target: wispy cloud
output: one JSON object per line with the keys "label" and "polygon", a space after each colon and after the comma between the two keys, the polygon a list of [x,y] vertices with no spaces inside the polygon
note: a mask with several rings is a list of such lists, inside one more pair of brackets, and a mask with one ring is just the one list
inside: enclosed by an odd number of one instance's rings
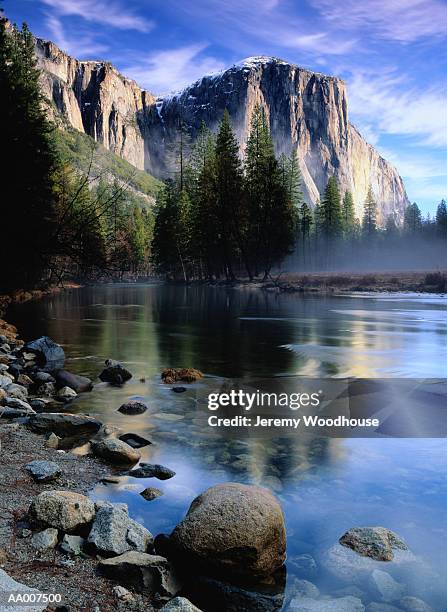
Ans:
{"label": "wispy cloud", "polygon": [[79,17],[89,22],[93,22],[123,30],[135,30],[141,32],[147,32],[151,30],[154,25],[152,21],[138,15],[128,7],[126,2],[122,3],[116,0],[42,0],[43,4],[49,7],[59,16],[74,16]]}
{"label": "wispy cloud", "polygon": [[78,33],[75,37],[68,36],[65,31],[62,23],[60,19],[53,15],[47,15],[45,23],[50,34],[51,40],[57,44],[62,50],[74,56],[79,59],[96,59],[108,51],[108,47],[100,43],[96,42],[94,37],[87,33],[83,34]]}
{"label": "wispy cloud", "polygon": [[367,29],[369,33],[387,39],[406,43],[415,41],[425,37],[445,36],[447,28],[447,4],[441,0],[345,0],[341,2],[335,2],[331,0],[311,0],[312,5],[319,10],[324,17],[338,28],[345,29]]}
{"label": "wispy cloud", "polygon": [[203,54],[207,46],[206,44],[194,44],[174,49],[161,50],[142,57],[136,62],[125,67],[124,72],[138,83],[153,92],[160,94],[178,90],[206,74],[220,70],[225,67],[223,62],[212,57],[208,57]]}
{"label": "wispy cloud", "polygon": [[311,34],[303,35],[296,35],[296,27],[288,28],[282,28],[279,34],[279,44],[283,47],[288,47],[294,49],[298,49],[320,56],[344,55],[353,49],[357,42],[354,38],[342,39],[335,38],[331,33],[323,31]]}
{"label": "wispy cloud", "polygon": [[372,126],[375,132],[413,137],[416,144],[435,147],[447,147],[447,114],[445,110],[447,97],[447,89],[443,86],[435,86],[421,91],[414,87],[409,87],[402,76],[396,77],[379,75],[374,78],[359,73],[354,75],[350,80],[349,95],[350,111],[354,118],[359,119]]}

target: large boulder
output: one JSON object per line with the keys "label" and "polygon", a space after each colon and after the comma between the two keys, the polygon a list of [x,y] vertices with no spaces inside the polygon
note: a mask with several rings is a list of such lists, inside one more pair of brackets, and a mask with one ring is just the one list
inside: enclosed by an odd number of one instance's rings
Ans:
{"label": "large boulder", "polygon": [[175,596],[181,589],[181,584],[171,564],[166,558],[156,555],[132,551],[123,554],[117,557],[102,560],[99,565],[99,569],[107,575],[117,578],[121,582],[139,589],[143,589],[153,593],[158,593],[164,596]]}
{"label": "large boulder", "polygon": [[36,522],[42,525],[62,530],[64,532],[73,532],[84,526],[92,521],[95,515],[95,507],[92,501],[85,496],[77,493],[66,491],[44,491],[37,496],[33,501],[30,507],[29,514]]}
{"label": "large boulder", "polygon": [[25,344],[23,348],[24,352],[28,353],[30,352],[36,354],[36,362],[47,371],[50,372],[57,369],[61,369],[63,367],[65,360],[65,354],[63,348],[48,337],[44,336]]}
{"label": "large boulder", "polygon": [[92,448],[94,455],[112,463],[118,465],[132,465],[138,462],[141,456],[139,452],[126,443],[119,439],[115,438],[107,438],[92,443]]}
{"label": "large boulder", "polygon": [[104,555],[118,555],[130,551],[146,552],[153,543],[153,537],[151,533],[140,524],[128,517],[127,506],[112,504],[106,504],[98,510],[89,535],[88,540],[89,544],[94,545],[99,552]]}
{"label": "large boulder", "polygon": [[107,359],[105,363],[106,367],[99,376],[100,380],[104,382],[107,382],[113,385],[119,386],[131,379],[132,375],[130,371],[126,369],[123,365],[117,362]]}
{"label": "large boulder", "polygon": [[186,516],[171,534],[171,542],[178,555],[190,564],[198,565],[206,573],[252,580],[269,576],[284,564],[285,558],[286,537],[283,512],[278,502],[270,491],[256,486],[233,483],[227,483],[211,487],[193,501]]}
{"label": "large boulder", "polygon": [[72,389],[77,393],[80,393],[89,391],[93,388],[92,382],[89,378],[82,376],[74,374],[66,370],[60,369],[53,373],[56,383],[57,388],[60,389],[64,387],[68,387]]}
{"label": "large boulder", "polygon": [[34,415],[30,418],[29,425],[36,432],[41,433],[52,432],[61,437],[82,436],[93,435],[97,433],[101,427],[101,423],[92,417],[67,413],[45,413],[41,412]]}
{"label": "large boulder", "polygon": [[379,561],[391,561],[394,557],[394,550],[408,550],[406,543],[396,534],[390,530],[384,527],[358,527],[348,530],[339,540],[340,544],[349,548],[361,555]]}

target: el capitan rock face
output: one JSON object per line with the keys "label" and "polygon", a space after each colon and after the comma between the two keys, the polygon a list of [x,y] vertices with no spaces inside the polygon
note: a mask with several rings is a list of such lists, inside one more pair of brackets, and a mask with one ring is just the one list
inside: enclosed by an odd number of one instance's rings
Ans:
{"label": "el capitan rock face", "polygon": [[346,84],[340,79],[309,71],[279,59],[262,56],[248,59],[218,74],[205,76],[177,94],[158,99],[121,74],[108,63],[75,60],[61,51],[52,43],[36,39],[39,62],[44,71],[43,82],[46,93],[71,126],[86,133],[137,167],[161,178],[169,169],[168,160],[173,156],[166,154],[177,137],[178,124],[183,121],[194,136],[203,120],[211,130],[215,130],[227,107],[243,150],[246,142],[253,108],[258,103],[264,107],[269,119],[277,153],[289,153],[298,149],[303,179],[303,187],[307,201],[315,205],[330,176],[335,174],[343,192],[349,189],[353,193],[357,215],[361,216],[368,188],[371,184],[379,205],[379,222],[391,213],[400,221],[408,201],[403,183],[395,168],[379,155],[349,122]]}

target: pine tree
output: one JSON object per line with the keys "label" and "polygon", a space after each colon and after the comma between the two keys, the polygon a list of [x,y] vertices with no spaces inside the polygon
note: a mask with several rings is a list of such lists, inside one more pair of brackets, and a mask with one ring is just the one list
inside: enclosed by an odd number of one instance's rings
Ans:
{"label": "pine tree", "polygon": [[327,242],[332,242],[341,237],[342,231],[342,218],[341,201],[338,183],[335,177],[331,176],[328,181],[318,212],[319,218],[319,224],[321,233]]}
{"label": "pine tree", "polygon": [[446,202],[443,198],[437,208],[436,217],[436,226],[438,234],[442,236],[447,236],[447,206]]}
{"label": "pine tree", "polygon": [[371,186],[370,186],[368,190],[367,196],[365,201],[364,208],[362,228],[363,234],[366,239],[371,239],[375,237],[377,232],[377,206]]}
{"label": "pine tree", "polygon": [[422,214],[417,204],[415,203],[408,205],[404,213],[404,228],[407,233],[414,234],[421,232],[422,228]]}
{"label": "pine tree", "polygon": [[246,148],[245,165],[245,187],[247,200],[250,234],[248,242],[250,255],[250,266],[256,275],[262,269],[266,278],[274,264],[278,264],[285,256],[291,252],[297,236],[298,224],[298,214],[297,203],[300,197],[299,182],[299,169],[295,161],[290,160],[288,164],[279,163],[275,156],[274,147],[265,113],[260,106],[256,104],[251,120],[250,132]]}
{"label": "pine tree", "polygon": [[221,254],[222,268],[227,279],[231,280],[235,279],[234,263],[244,246],[243,241],[243,236],[245,221],[243,217],[243,207],[241,207],[242,195],[242,175],[241,164],[238,153],[239,149],[237,141],[232,129],[229,113],[226,109],[220,125],[216,140],[215,156],[217,217],[218,223],[217,229]]}
{"label": "pine tree", "polygon": [[[39,88],[39,75],[34,54],[34,39],[25,24],[20,31],[10,27],[6,19],[0,16],[0,114],[2,118],[2,147],[5,154],[2,160],[2,173],[5,179],[2,183],[1,223],[4,229],[0,243],[0,258],[3,262],[14,253],[14,266],[3,266],[0,275],[0,289],[32,286],[40,280],[48,265],[49,258],[55,247],[50,241],[54,228],[55,200],[53,176],[59,163],[52,139],[52,126],[47,119],[44,107],[44,100]],[[17,232],[20,232],[20,248],[17,248]]]}
{"label": "pine tree", "polygon": [[303,262],[305,265],[308,258],[308,253],[310,245],[310,239],[311,231],[313,223],[313,218],[311,210],[307,204],[304,201],[301,206],[299,218],[300,229],[301,239],[303,258]]}
{"label": "pine tree", "polygon": [[160,273],[175,276],[179,266],[179,256],[177,246],[177,238],[180,231],[178,224],[178,192],[174,182],[170,180],[166,180],[158,195],[155,210],[155,218],[154,233],[152,243],[152,261],[156,270]]}
{"label": "pine tree", "polygon": [[353,197],[351,191],[346,191],[343,199],[342,206],[342,217],[343,233],[346,239],[352,238],[355,232],[356,222],[354,203]]}

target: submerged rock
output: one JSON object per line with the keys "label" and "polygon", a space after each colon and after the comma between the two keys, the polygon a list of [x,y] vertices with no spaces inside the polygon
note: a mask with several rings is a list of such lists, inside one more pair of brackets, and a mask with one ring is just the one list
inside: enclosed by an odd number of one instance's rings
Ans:
{"label": "submerged rock", "polygon": [[74,374],[66,370],[60,369],[62,370],[57,370],[54,374],[54,381],[59,389],[64,387],[68,387],[72,389],[77,393],[81,393],[86,392],[91,390],[93,386],[91,380],[87,377]]}
{"label": "submerged rock", "polygon": [[131,433],[127,433],[120,436],[119,437],[120,440],[126,443],[135,449],[139,449],[152,444],[149,440],[137,434]]}
{"label": "submerged rock", "polygon": [[407,596],[399,600],[398,604],[400,609],[404,610],[406,612],[433,612],[433,609],[425,602],[420,599],[415,597]]}
{"label": "submerged rock", "polygon": [[186,516],[174,530],[171,535],[171,542],[183,560],[199,566],[207,573],[223,576],[246,578],[252,580],[269,576],[284,564],[286,540],[284,518],[280,504],[270,491],[256,486],[233,483],[227,483],[211,487],[193,501]]}
{"label": "submerged rock", "polygon": [[132,476],[138,478],[147,478],[154,477],[160,480],[166,480],[174,477],[176,473],[170,469],[166,467],[159,464],[155,464],[141,463],[139,467],[129,472],[129,476]]}
{"label": "submerged rock", "polygon": [[148,408],[147,405],[142,402],[135,400],[131,400],[120,406],[118,410],[120,412],[127,415],[137,415],[142,414],[147,411]]}
{"label": "submerged rock", "polygon": [[99,377],[101,381],[110,383],[111,384],[119,386],[126,382],[132,378],[132,373],[119,363],[111,360],[106,360],[105,364],[106,368],[102,371]]}
{"label": "submerged rock", "polygon": [[117,465],[131,465],[137,463],[140,459],[141,456],[139,452],[124,442],[116,438],[107,438],[92,443],[92,448],[94,455]]}
{"label": "submerged rock", "polygon": [[310,598],[293,598],[289,605],[288,610],[292,611],[307,612],[365,612],[365,607],[360,599],[352,596],[332,599],[318,600]]}
{"label": "submerged rock", "polygon": [[127,506],[108,504],[99,509],[94,520],[90,534],[88,538],[88,542],[94,545],[101,554],[112,555],[118,555],[130,551],[138,551],[144,553],[153,542],[153,537],[151,533],[140,524],[128,517]]}
{"label": "submerged rock", "polygon": [[72,436],[76,436],[93,435],[99,431],[102,423],[91,417],[79,414],[61,413],[39,413],[34,415],[30,419],[29,424],[31,428],[39,433],[48,432],[52,432],[61,437]]}
{"label": "submerged rock", "polygon": [[203,378],[203,373],[195,368],[185,368],[179,369],[171,368],[167,368],[162,371],[161,376],[162,382],[166,384],[172,384],[178,382],[185,382],[190,383],[195,382]]}
{"label": "submerged rock", "polygon": [[372,589],[377,592],[381,599],[386,602],[392,602],[402,597],[405,592],[405,587],[397,582],[389,573],[381,570],[375,569],[372,573],[370,581]]}
{"label": "submerged rock", "polygon": [[26,469],[31,475],[35,481],[40,482],[49,482],[57,478],[62,473],[60,468],[55,462],[42,460],[35,460],[26,465]]}
{"label": "submerged rock", "polygon": [[72,532],[92,521],[95,515],[95,508],[93,502],[85,496],[80,494],[68,491],[44,491],[37,496],[31,504],[29,514],[38,523],[61,530],[65,532]]}
{"label": "submerged rock", "polygon": [[154,593],[159,593],[164,596],[175,596],[181,589],[181,584],[178,579],[170,562],[164,557],[134,551],[125,553],[117,557],[101,560],[99,565],[99,569],[109,576],[115,577],[125,584]]}
{"label": "submerged rock", "polygon": [[394,550],[408,550],[406,543],[396,534],[387,528],[381,527],[360,527],[353,528],[346,532],[339,540],[340,544],[353,550],[363,556],[371,558],[380,561],[391,561],[394,556]]}
{"label": "submerged rock", "polygon": [[157,488],[152,487],[148,487],[139,494],[146,500],[151,501],[163,495],[163,491]]}
{"label": "submerged rock", "polygon": [[44,336],[33,341],[26,343],[23,348],[24,352],[30,352],[35,354],[37,363],[41,366],[43,366],[46,371],[50,371],[62,368],[65,361],[65,354],[63,348],[51,339],[50,337]]}
{"label": "submerged rock", "polygon": [[77,397],[77,394],[75,390],[67,386],[60,388],[57,392],[57,398],[62,401],[66,403],[71,401]]}

